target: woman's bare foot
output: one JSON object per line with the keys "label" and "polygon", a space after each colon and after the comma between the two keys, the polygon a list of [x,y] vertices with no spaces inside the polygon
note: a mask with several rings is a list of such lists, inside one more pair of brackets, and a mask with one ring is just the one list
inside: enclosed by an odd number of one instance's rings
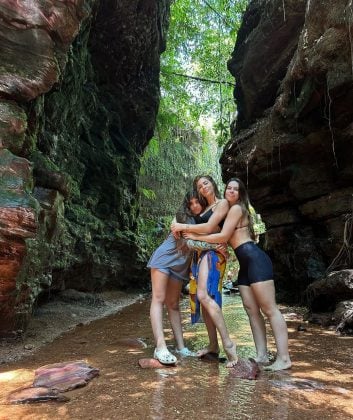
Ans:
{"label": "woman's bare foot", "polygon": [[269,363],[269,359],[267,355],[263,355],[265,356],[258,356],[254,358],[254,361],[258,363],[259,364],[267,364]]}
{"label": "woman's bare foot", "polygon": [[196,356],[200,358],[201,358],[208,354],[219,354],[219,347],[216,347],[214,348],[210,346],[208,346],[196,352]]}
{"label": "woman's bare foot", "polygon": [[229,368],[231,368],[235,366],[238,362],[238,358],[236,350],[236,345],[232,342],[231,346],[227,347],[224,347],[224,350],[227,356],[228,360],[227,364],[226,362],[226,367]]}
{"label": "woman's bare foot", "polygon": [[290,358],[288,357],[289,358],[282,359],[278,359],[272,364],[263,368],[263,370],[268,371],[276,371],[290,369],[292,365]]}

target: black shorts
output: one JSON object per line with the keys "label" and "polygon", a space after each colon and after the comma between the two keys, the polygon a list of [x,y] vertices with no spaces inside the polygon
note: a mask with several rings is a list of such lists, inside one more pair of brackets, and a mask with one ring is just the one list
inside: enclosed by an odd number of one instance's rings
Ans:
{"label": "black shorts", "polygon": [[238,275],[238,285],[242,285],[249,286],[254,283],[269,280],[273,280],[273,269],[271,260],[268,255],[253,242],[247,242],[237,247],[234,251],[239,262],[240,268]]}

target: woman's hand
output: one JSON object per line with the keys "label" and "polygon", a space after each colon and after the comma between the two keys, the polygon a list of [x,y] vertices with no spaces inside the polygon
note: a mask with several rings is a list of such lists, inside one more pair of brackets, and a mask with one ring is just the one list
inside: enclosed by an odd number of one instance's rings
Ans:
{"label": "woman's hand", "polygon": [[222,252],[222,251],[225,252],[226,252],[228,248],[227,243],[219,243],[216,249]]}
{"label": "woman's hand", "polygon": [[183,236],[186,240],[187,239],[197,240],[199,235],[189,232],[183,232]]}
{"label": "woman's hand", "polygon": [[185,229],[185,224],[174,222],[171,225],[171,230],[174,236],[177,232],[179,232]]}
{"label": "woman's hand", "polygon": [[177,240],[179,240],[181,237],[181,233],[179,232],[174,232],[176,233],[172,232],[173,237]]}
{"label": "woman's hand", "polygon": [[221,243],[217,246],[216,250],[223,254],[227,260],[229,257],[228,247],[227,243]]}

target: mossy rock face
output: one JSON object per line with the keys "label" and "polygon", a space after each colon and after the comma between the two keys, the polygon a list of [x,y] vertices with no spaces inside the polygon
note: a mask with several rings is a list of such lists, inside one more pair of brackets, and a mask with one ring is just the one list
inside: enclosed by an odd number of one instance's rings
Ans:
{"label": "mossy rock face", "polygon": [[[136,234],[138,204],[137,199],[137,180],[139,169],[139,155],[152,134],[159,98],[159,55],[164,41],[160,32],[156,34],[152,51],[145,47],[151,44],[150,31],[159,31],[145,26],[151,17],[163,20],[161,27],[165,27],[168,2],[159,10],[153,8],[141,12],[142,16],[136,17],[133,5],[123,2],[115,7],[102,3],[98,9],[96,21],[88,20],[83,23],[79,34],[69,53],[66,68],[59,88],[38,99],[31,109],[36,116],[37,149],[31,154],[34,164],[34,175],[36,186],[58,189],[65,197],[65,216],[62,221],[63,238],[67,251],[62,246],[54,263],[52,288],[57,289],[71,287],[83,290],[95,290],[110,287],[144,286],[148,283],[146,270],[139,264]],[[137,31],[130,32],[132,27],[141,27],[137,42],[145,48],[132,50],[130,59],[120,62],[122,43],[106,46],[117,34],[126,31],[126,36],[136,37]],[[62,174],[63,188],[53,182],[59,178],[58,173]],[[104,66],[108,59],[113,65]],[[106,15],[115,17],[108,21]],[[147,66],[141,70],[141,63]],[[126,266],[132,267],[127,273]]]}
{"label": "mossy rock face", "polygon": [[[24,10],[15,2],[0,12],[6,14],[8,28],[0,23],[7,36],[1,41],[14,50],[11,55],[0,53],[0,91],[7,100],[0,102],[0,139],[3,145],[23,158],[27,158],[27,169],[15,176],[5,168],[15,165],[17,158],[5,151],[0,154],[0,162],[3,166],[0,189],[3,193],[0,204],[14,214],[19,211],[33,215],[33,234],[10,238],[4,242],[0,234],[0,259],[10,253],[17,255],[16,272],[5,284],[11,291],[1,303],[0,311],[7,307],[7,314],[0,323],[0,332],[10,328],[24,328],[38,295],[48,290],[61,290],[69,287],[87,291],[100,290],[107,287],[123,288],[144,287],[148,283],[146,270],[138,261],[136,230],[138,210],[137,181],[139,170],[139,156],[152,136],[159,102],[159,56],[165,45],[164,37],[169,15],[169,0],[145,3],[136,1],[104,2],[91,0],[83,2],[60,2],[53,7],[54,26],[43,18],[43,4],[36,2]],[[28,40],[34,44],[19,58],[18,45],[27,45]],[[20,16],[23,23],[28,25],[29,30],[18,29],[15,16]],[[132,45],[126,50],[127,41]],[[11,79],[2,80],[11,74]]]}
{"label": "mossy rock face", "polygon": [[16,102],[7,101],[0,101],[0,137],[3,147],[5,147],[14,153],[19,154],[22,148],[25,138],[25,134],[27,127],[27,116],[24,110],[15,103]]}

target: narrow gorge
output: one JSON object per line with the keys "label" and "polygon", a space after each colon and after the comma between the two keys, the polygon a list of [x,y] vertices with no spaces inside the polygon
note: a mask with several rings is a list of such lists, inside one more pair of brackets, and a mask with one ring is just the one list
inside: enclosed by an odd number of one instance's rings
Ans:
{"label": "narrow gorge", "polygon": [[[147,288],[149,274],[139,256],[136,235],[139,201],[137,184],[141,157],[154,133],[160,97],[160,57],[166,47],[171,0],[73,0],[17,1],[9,0],[0,4],[0,336],[6,336],[25,329],[35,304],[42,294],[69,289],[92,292],[108,289]],[[353,298],[352,286],[353,136],[353,9],[351,1],[337,0],[251,0],[245,12],[228,68],[235,80],[236,118],[231,127],[231,137],[224,149],[220,162],[224,181],[237,175],[247,183],[253,204],[268,228],[261,243],[273,260],[280,299],[296,303],[306,303],[311,286],[312,306],[318,310],[335,310],[335,304]],[[331,270],[344,270],[345,291],[328,305],[326,297],[310,285],[325,278],[331,264]]]}

